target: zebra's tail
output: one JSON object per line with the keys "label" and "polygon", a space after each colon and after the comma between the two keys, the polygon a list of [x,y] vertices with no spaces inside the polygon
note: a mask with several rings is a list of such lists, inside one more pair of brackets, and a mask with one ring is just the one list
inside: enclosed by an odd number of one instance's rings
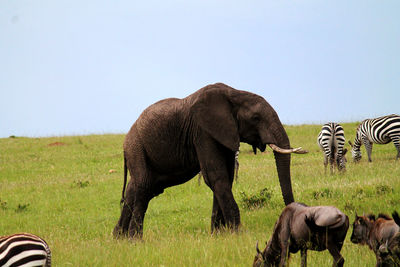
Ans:
{"label": "zebra's tail", "polygon": [[47,267],[51,267],[51,257],[52,259],[51,251],[47,243],[45,242],[44,242],[46,246],[45,247],[47,255],[46,260],[45,266]]}
{"label": "zebra's tail", "polygon": [[[51,267],[51,262],[52,254],[49,246],[45,240],[40,237],[36,236],[34,237],[38,238],[43,244],[46,252],[46,258],[45,267]],[[32,236],[34,235],[30,234],[26,233],[26,235]]]}

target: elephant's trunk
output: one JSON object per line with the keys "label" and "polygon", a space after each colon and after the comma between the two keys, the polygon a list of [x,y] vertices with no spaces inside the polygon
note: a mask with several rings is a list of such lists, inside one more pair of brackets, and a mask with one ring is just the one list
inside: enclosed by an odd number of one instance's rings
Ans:
{"label": "elephant's trunk", "polygon": [[279,179],[281,189],[283,198],[286,206],[287,205],[293,202],[294,202],[294,198],[292,190],[291,181],[290,169],[291,155],[289,154],[284,154],[274,151],[275,160]]}
{"label": "elephant's trunk", "polygon": [[294,202],[294,198],[292,190],[290,166],[291,162],[291,153],[304,153],[305,151],[300,148],[292,149],[290,145],[289,139],[283,126],[280,124],[271,129],[274,137],[275,143],[269,145],[274,151],[275,161],[281,189],[283,198],[286,206],[287,205]]}

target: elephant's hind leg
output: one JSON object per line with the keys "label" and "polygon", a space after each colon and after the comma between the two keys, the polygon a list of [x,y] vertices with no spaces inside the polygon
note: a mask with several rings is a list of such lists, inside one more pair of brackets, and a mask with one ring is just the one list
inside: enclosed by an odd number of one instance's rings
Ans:
{"label": "elephant's hind leg", "polygon": [[131,179],[128,184],[126,193],[126,197],[123,202],[123,205],[120,218],[119,219],[117,224],[114,229],[113,233],[115,238],[124,237],[126,237],[128,234],[129,225],[133,214],[134,206],[134,195],[133,190],[132,179]]}
{"label": "elephant's hind leg", "polygon": [[153,194],[147,189],[143,188],[136,188],[134,197],[135,197],[134,201],[133,210],[132,216],[129,223],[129,230],[128,230],[130,239],[131,238],[137,238],[141,239],[143,235],[143,223],[146,211],[148,207],[148,204],[151,199]]}
{"label": "elephant's hind leg", "polygon": [[128,204],[127,203],[123,203],[123,205],[120,218],[119,218],[118,222],[113,231],[114,238],[125,237],[127,236],[129,224],[132,216],[132,206],[128,206]]}

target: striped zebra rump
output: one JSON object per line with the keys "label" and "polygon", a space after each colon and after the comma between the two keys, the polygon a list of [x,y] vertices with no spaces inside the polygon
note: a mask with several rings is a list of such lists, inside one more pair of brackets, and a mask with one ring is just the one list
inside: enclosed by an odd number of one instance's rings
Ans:
{"label": "striped zebra rump", "polygon": [[317,138],[317,142],[321,149],[324,153],[324,159],[325,157],[324,164],[326,168],[329,159],[331,166],[331,172],[333,167],[332,165],[336,164],[339,170],[345,170],[346,159],[344,155],[345,155],[348,150],[344,149],[345,139],[343,127],[339,124],[335,123],[327,123],[322,126],[322,128]]}
{"label": "striped zebra rump", "polygon": [[0,237],[0,266],[7,267],[22,266],[26,267],[35,266],[43,266],[47,267],[51,266],[51,253],[50,249],[48,245],[44,240],[37,236],[32,234],[25,233],[12,234],[14,235],[4,236]]}
{"label": "striped zebra rump", "polygon": [[342,126],[336,123],[328,123],[324,125],[323,126],[317,138],[319,146],[325,151],[330,151],[330,154],[334,155],[336,153],[340,155],[342,155],[343,149],[345,142],[344,131]]}

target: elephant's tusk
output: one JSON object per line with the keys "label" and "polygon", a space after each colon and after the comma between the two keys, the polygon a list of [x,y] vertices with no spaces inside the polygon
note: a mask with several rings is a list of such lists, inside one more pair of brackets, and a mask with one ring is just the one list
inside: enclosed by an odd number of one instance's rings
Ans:
{"label": "elephant's tusk", "polygon": [[284,149],[279,147],[274,144],[268,144],[273,150],[279,153],[284,154],[289,154],[291,153],[304,154],[309,152],[307,150],[303,150],[301,147],[289,149]]}

